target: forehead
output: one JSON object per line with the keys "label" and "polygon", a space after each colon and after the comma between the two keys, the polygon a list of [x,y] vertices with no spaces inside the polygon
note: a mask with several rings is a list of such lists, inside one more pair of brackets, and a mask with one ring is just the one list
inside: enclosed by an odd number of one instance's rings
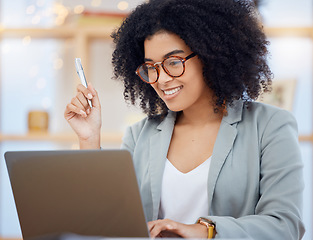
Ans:
{"label": "forehead", "polygon": [[190,49],[185,43],[178,35],[164,31],[160,31],[162,32],[158,32],[153,35],[148,37],[144,42],[145,58],[147,58],[155,60],[155,61],[160,60],[167,54],[175,50],[181,50],[185,53],[188,53],[192,51]]}

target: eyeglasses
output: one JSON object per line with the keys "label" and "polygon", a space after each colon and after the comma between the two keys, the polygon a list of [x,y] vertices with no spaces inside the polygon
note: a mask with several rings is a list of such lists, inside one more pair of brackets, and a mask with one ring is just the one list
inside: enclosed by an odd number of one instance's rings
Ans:
{"label": "eyeglasses", "polygon": [[153,64],[151,63],[144,63],[139,66],[136,71],[136,74],[145,82],[149,84],[153,84],[157,82],[159,78],[160,73],[160,69],[159,65],[161,65],[163,69],[169,76],[174,77],[179,77],[183,75],[185,71],[185,62],[189,59],[197,55],[193,53],[184,58],[177,56],[170,56],[166,58],[161,62],[157,62]]}

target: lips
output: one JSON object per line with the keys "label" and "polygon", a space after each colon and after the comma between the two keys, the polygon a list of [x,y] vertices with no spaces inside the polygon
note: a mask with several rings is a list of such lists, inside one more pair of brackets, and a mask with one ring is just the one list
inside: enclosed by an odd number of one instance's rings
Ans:
{"label": "lips", "polygon": [[164,94],[168,96],[171,95],[175,94],[176,93],[183,88],[181,87],[183,86],[181,86],[168,90],[163,90]]}

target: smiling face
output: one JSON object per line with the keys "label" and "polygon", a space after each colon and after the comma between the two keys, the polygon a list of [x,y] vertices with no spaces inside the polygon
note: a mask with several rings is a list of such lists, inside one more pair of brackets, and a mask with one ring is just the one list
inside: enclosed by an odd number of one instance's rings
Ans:
{"label": "smiling face", "polygon": [[[211,92],[207,85],[205,84],[203,76],[202,64],[199,58],[196,56],[185,62],[185,73],[179,77],[171,77],[160,67],[159,81],[151,85],[170,110],[175,111],[184,111],[192,108],[196,108],[206,106],[211,102],[212,98]],[[144,44],[145,56],[145,62],[148,63],[162,62],[165,57],[172,56],[177,56],[185,58],[193,52],[191,50],[180,37],[175,34],[164,31],[160,31],[145,40]]]}

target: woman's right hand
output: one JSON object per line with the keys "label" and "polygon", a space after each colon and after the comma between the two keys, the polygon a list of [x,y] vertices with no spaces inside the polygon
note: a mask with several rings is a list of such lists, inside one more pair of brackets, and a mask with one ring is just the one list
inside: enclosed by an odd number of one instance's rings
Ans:
{"label": "woman's right hand", "polygon": [[[81,83],[77,87],[77,94],[66,107],[64,114],[65,118],[77,135],[79,139],[80,147],[82,149],[100,149],[100,141],[101,119],[101,107],[99,99],[97,92],[89,82],[87,89]],[[87,99],[91,100],[93,106],[91,109],[88,103]]]}

